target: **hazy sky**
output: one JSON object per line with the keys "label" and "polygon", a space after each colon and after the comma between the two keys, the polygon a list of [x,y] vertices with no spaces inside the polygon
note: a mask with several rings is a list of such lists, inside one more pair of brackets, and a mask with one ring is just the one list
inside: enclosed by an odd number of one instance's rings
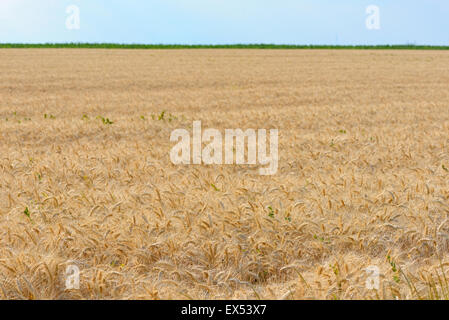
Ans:
{"label": "hazy sky", "polygon": [[[449,0],[443,0],[280,0],[0,0],[0,42],[92,42],[214,44],[223,43],[274,43],[297,44],[403,44],[408,43],[438,45],[449,45]],[[367,14],[365,9],[370,5],[378,6],[380,29],[368,29],[366,25]],[[79,29],[68,29],[66,25],[67,20],[75,11],[65,12],[70,4],[79,7]]]}

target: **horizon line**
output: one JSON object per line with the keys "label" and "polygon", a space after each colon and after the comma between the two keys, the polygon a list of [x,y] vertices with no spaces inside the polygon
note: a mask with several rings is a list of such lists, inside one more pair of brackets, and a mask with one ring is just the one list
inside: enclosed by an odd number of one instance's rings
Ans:
{"label": "horizon line", "polygon": [[403,49],[426,50],[449,50],[449,46],[441,45],[428,45],[406,44],[389,44],[367,45],[338,45],[316,44],[312,45],[296,44],[281,44],[259,43],[251,43],[247,44],[243,43],[229,44],[153,44],[131,43],[108,43],[72,42],[62,43],[56,42],[54,43],[48,42],[46,43],[0,43],[0,48],[4,49],[7,48],[76,48],[121,49],[210,49],[283,49]]}

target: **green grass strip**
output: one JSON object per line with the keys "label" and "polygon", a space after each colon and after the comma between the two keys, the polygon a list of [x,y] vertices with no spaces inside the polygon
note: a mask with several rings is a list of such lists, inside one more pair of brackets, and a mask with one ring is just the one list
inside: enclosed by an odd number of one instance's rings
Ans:
{"label": "green grass strip", "polygon": [[33,44],[21,43],[0,43],[0,48],[79,48],[102,49],[357,49],[380,50],[449,50],[449,46],[410,45],[409,44],[401,45],[343,45],[299,45],[277,44],[227,44],[209,45],[205,44],[201,45],[171,44],[128,44],[106,43],[37,43]]}

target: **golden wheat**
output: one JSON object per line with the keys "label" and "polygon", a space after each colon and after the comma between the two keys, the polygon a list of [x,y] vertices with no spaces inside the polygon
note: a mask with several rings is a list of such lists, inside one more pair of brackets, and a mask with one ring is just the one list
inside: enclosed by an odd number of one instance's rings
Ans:
{"label": "golden wheat", "polygon": [[[4,49],[0,51],[0,298],[7,299],[340,299],[391,299],[448,298],[449,190],[449,53],[436,51],[228,50],[114,50]],[[255,166],[175,166],[169,161],[171,131],[179,127],[190,130],[193,120],[201,120],[206,128],[279,128],[279,171],[274,176],[258,176]],[[76,264],[81,272],[80,290],[67,290],[65,286],[66,266]],[[365,285],[368,266],[380,267],[380,290],[368,290]]]}

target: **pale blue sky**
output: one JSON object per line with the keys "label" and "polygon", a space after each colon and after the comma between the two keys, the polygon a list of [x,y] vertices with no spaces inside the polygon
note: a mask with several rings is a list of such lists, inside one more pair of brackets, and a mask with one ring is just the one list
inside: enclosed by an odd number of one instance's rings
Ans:
{"label": "pale blue sky", "polygon": [[[49,42],[89,42],[202,44],[243,43],[322,44],[402,44],[409,43],[435,45],[449,45],[449,0],[258,0],[0,0],[0,42],[26,43]],[[377,5],[380,9],[380,30],[367,30],[365,23],[367,16],[365,10],[368,5]],[[80,30],[70,30],[66,29],[66,8],[73,4],[80,8]]]}

